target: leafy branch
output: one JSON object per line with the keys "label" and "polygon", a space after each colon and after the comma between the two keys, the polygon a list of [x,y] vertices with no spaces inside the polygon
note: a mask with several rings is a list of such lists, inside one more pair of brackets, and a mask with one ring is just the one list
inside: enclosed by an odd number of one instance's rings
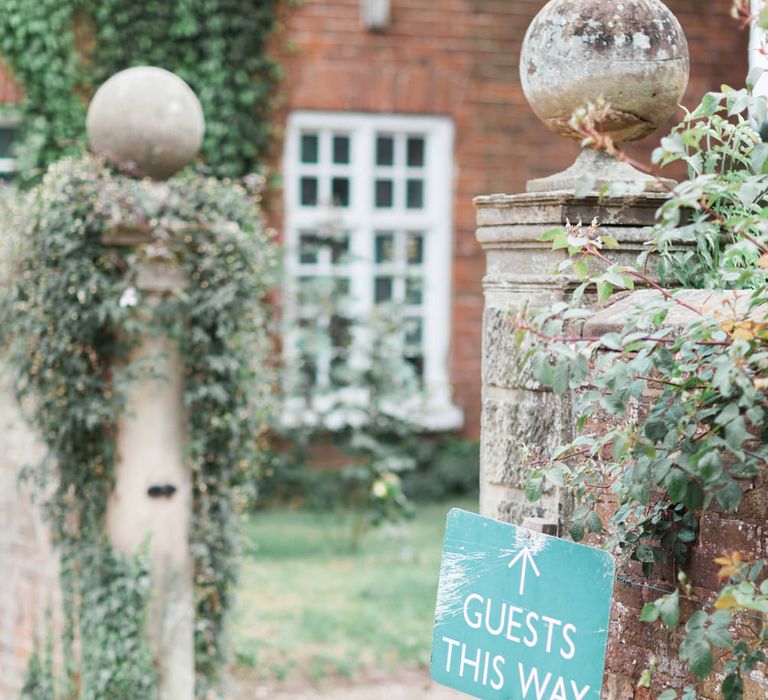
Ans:
{"label": "leafy branch", "polygon": [[[572,397],[577,437],[546,455],[530,454],[527,496],[536,501],[550,484],[570,490],[576,503],[569,531],[576,541],[594,532],[625,561],[637,561],[647,577],[657,566],[668,564],[677,572],[680,586],[642,609],[641,620],[685,627],[678,654],[698,678],[722,669],[721,692],[729,700],[742,698],[744,676],[765,659],[765,582],[760,582],[762,563],[742,567],[734,556],[719,561],[729,582],[702,608],[681,621],[680,600],[695,601],[684,570],[699,533],[701,515],[716,506],[727,512],[738,512],[746,483],[754,482],[768,463],[768,324],[764,320],[767,255],[768,148],[755,133],[752,119],[766,114],[765,101],[754,97],[748,88],[710,93],[661,144],[653,159],[659,166],[681,159],[688,165],[689,179],[669,189],[646,248],[634,265],[613,262],[610,251],[619,243],[594,220],[588,227],[576,222],[548,232],[541,238],[569,255],[557,268],[575,284],[569,300],[513,317],[518,351],[537,382]],[[582,336],[579,326],[592,314],[594,302],[607,303],[616,292],[630,293],[643,286],[643,302],[629,311],[617,330],[595,337]],[[591,145],[629,163],[617,146],[597,132],[603,104],[574,115],[574,125]],[[669,284],[711,289],[721,304],[699,304]],[[632,194],[632,186],[612,185],[606,195]],[[657,275],[647,272],[652,252],[658,255]],[[757,616],[757,632],[744,625],[745,615]],[[640,683],[650,685],[654,668],[649,668]],[[740,303],[724,289],[742,289]],[[683,699],[696,697],[691,686],[683,691]],[[668,690],[660,697],[677,698],[677,691]],[[657,177],[652,169],[630,163]]]}

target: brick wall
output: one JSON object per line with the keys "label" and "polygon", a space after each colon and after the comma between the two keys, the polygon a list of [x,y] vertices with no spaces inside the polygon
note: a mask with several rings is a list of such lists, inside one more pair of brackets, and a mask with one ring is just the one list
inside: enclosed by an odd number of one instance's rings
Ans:
{"label": "brick wall", "polygon": [[0,59],[0,104],[15,104],[19,102],[21,98],[21,90],[1,58]]}
{"label": "brick wall", "polygon": [[[604,692],[616,700],[654,700],[664,688],[680,688],[697,682],[678,657],[679,645],[685,633],[682,628],[672,631],[666,630],[660,623],[652,625],[638,621],[644,604],[655,600],[664,594],[657,590],[672,591],[675,587],[675,573],[672,565],[661,567],[650,580],[644,579],[639,566],[633,564],[620,571],[622,578],[615,583],[608,646]],[[716,504],[701,518],[699,535],[685,569],[692,586],[691,600],[681,599],[681,612],[683,621],[697,609],[705,609],[709,612],[721,586],[717,579],[718,566],[713,559],[738,551],[751,562],[768,556],[768,538],[765,527],[766,501],[768,497],[768,483],[764,476],[749,483],[743,506],[737,514],[726,514]],[[768,695],[768,678],[765,666],[761,665],[745,678],[744,700],[764,700]],[[703,700],[721,700],[720,679],[710,677],[705,682],[698,682],[697,697]],[[636,688],[641,673],[648,665],[652,656],[659,661],[651,689]],[[755,623],[744,617],[742,624]]]}
{"label": "brick wall", "polygon": [[[703,682],[696,679],[679,659],[679,647],[684,635],[683,625],[670,631],[659,623],[647,624],[639,620],[642,607],[676,588],[679,568],[674,561],[655,567],[651,579],[645,578],[638,562],[629,562],[619,566],[612,604],[603,694],[611,700],[653,700],[666,688],[681,689],[689,684],[697,687],[697,697],[701,700],[719,700],[722,696],[720,689],[721,678],[709,677]],[[765,517],[768,510],[768,475],[764,473],[740,484],[744,493],[742,504],[737,513],[726,513],[715,501],[700,518],[697,539],[692,543],[689,557],[684,570],[692,587],[690,597],[681,597],[681,618],[684,622],[694,611],[704,609],[709,613],[723,583],[716,578],[720,567],[714,559],[739,551],[747,562],[768,558],[768,534]],[[761,665],[744,678],[744,700],[764,700],[768,695],[768,678],[765,665]],[[587,421],[585,432],[599,434],[616,425],[616,419],[598,411]],[[658,663],[650,688],[637,688],[638,679],[654,657]],[[603,522],[608,522],[617,507],[612,497],[602,497],[599,509]],[[627,307],[623,307],[622,316],[603,326],[600,333],[621,331]],[[741,617],[739,626],[741,632],[759,625],[747,617]],[[643,413],[654,398],[649,389],[639,407]],[[598,545],[601,537],[590,534],[585,542]],[[588,321],[583,334],[593,335]],[[611,306],[603,312],[609,318]]]}
{"label": "brick wall", "polygon": [[[474,195],[522,191],[527,179],[546,175],[568,166],[577,155],[577,147],[548,132],[532,113],[523,97],[518,76],[518,58],[525,30],[544,2],[533,0],[392,0],[392,24],[382,33],[368,33],[360,27],[360,0],[307,0],[301,7],[288,11],[277,54],[287,73],[283,86],[285,112],[294,109],[343,110],[451,115],[456,125],[454,211],[453,323],[451,369],[456,402],[465,410],[467,435],[478,435],[480,418],[480,337],[482,321],[481,279],[484,273],[484,262],[474,236]],[[684,103],[691,106],[705,91],[718,88],[723,83],[740,84],[746,73],[747,34],[740,32],[728,15],[730,0],[670,0],[668,4],[677,14],[689,38],[692,61],[692,80]],[[645,160],[655,142],[651,139],[631,151]]]}

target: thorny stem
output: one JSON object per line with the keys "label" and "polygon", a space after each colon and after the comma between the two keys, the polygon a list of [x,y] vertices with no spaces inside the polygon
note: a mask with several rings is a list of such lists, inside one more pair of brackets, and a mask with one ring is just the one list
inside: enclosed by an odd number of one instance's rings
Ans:
{"label": "thorny stem", "polygon": [[[666,179],[662,178],[655,169],[651,168],[627,155],[624,151],[617,147],[611,138],[597,131],[593,126],[583,125],[575,129],[576,133],[591,144],[597,150],[603,150],[609,155],[624,163],[653,178],[660,187],[671,193],[673,189]],[[703,197],[699,202],[701,209],[721,225],[725,225],[726,221],[724,217],[710,207]],[[743,230],[735,230],[736,234],[741,236],[753,244],[763,253],[768,253],[768,247],[760,242]],[[750,15],[746,21],[747,25],[752,19]]]}
{"label": "thorny stem", "polygon": [[[647,275],[631,267],[623,267],[623,272],[632,276],[660,292],[666,299],[674,302],[682,307],[687,309],[699,316],[703,316],[701,310],[677,298]],[[585,253],[593,256],[609,265],[613,262],[599,250],[593,246],[588,244],[585,248]]]}
{"label": "thorny stem", "polygon": [[[567,460],[572,459],[577,457],[588,456],[592,453],[590,448],[586,448],[581,450],[558,457],[558,460]],[[553,461],[550,459],[539,459],[537,460],[533,460],[527,463],[531,466],[541,466],[545,464],[549,464]]]}
{"label": "thorny stem", "polygon": [[624,151],[617,147],[612,138],[601,133],[593,126],[588,124],[582,125],[573,124],[575,133],[596,150],[603,150],[607,154],[631,166],[641,172],[653,178],[660,187],[671,193],[673,189],[669,184],[667,180],[661,177],[655,170],[636,160],[631,157]]}
{"label": "thorny stem", "polygon": [[679,389],[683,387],[681,384],[667,380],[651,377],[644,375],[634,375],[634,378],[638,380],[642,380],[650,383],[654,383],[666,385]]}
{"label": "thorny stem", "polygon": [[[602,336],[555,336],[549,335],[519,319],[514,326],[518,329],[522,330],[533,335],[539,339],[551,343],[595,343],[602,340]],[[650,336],[646,336],[637,339],[635,342],[650,342],[670,345],[676,342],[676,338],[663,338]],[[722,347],[727,347],[733,344],[729,341],[708,341],[702,340],[696,342],[696,345]]]}
{"label": "thorny stem", "polygon": [[750,25],[757,17],[752,14],[750,0],[733,0],[730,14],[732,18],[738,20],[740,24],[740,29],[744,29]]}

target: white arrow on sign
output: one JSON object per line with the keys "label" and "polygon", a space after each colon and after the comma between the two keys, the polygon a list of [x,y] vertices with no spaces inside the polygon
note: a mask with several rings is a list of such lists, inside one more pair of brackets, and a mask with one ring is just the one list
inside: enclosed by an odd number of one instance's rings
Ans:
{"label": "white arrow on sign", "polygon": [[524,592],[525,578],[527,565],[530,564],[536,576],[539,577],[540,573],[534,561],[534,559],[530,551],[526,546],[508,563],[508,568],[512,568],[522,557],[522,567],[520,579],[519,594],[523,596]]}

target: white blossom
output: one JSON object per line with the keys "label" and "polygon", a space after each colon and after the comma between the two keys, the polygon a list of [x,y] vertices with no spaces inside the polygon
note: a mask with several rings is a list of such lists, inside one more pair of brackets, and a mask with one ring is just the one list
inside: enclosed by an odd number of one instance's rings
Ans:
{"label": "white blossom", "polygon": [[136,306],[139,300],[138,291],[132,286],[125,289],[120,298],[119,302],[119,306],[123,308]]}
{"label": "white blossom", "polygon": [[382,480],[378,480],[372,484],[372,494],[377,498],[384,498],[387,493],[387,486]]}

